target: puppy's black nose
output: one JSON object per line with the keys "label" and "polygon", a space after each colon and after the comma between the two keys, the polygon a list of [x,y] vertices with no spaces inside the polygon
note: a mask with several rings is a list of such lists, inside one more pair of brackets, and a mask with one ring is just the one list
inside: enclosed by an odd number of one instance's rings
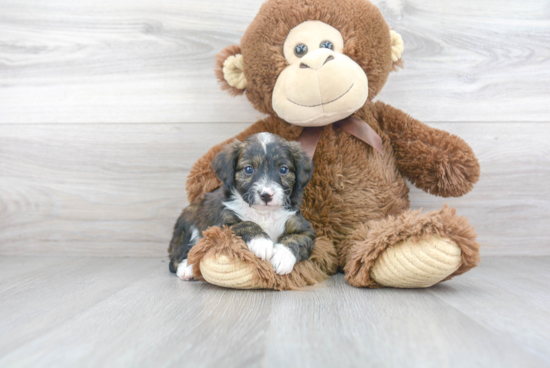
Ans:
{"label": "puppy's black nose", "polygon": [[271,201],[272,197],[273,196],[266,192],[262,193],[261,192],[260,196],[263,202],[264,201],[266,204]]}

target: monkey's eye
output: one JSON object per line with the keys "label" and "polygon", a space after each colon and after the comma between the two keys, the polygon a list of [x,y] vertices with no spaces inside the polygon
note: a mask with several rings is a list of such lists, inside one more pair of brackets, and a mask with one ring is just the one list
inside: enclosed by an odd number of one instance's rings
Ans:
{"label": "monkey's eye", "polygon": [[289,168],[285,166],[281,166],[279,170],[279,171],[281,175],[285,175],[288,174],[289,170]]}
{"label": "monkey's eye", "polygon": [[307,54],[308,50],[307,46],[306,45],[302,43],[303,44],[298,44],[295,48],[295,55],[300,58]]}
{"label": "monkey's eye", "polygon": [[246,166],[244,169],[245,174],[250,175],[252,175],[254,172],[254,168],[251,166]]}
{"label": "monkey's eye", "polygon": [[326,40],[326,41],[321,42],[320,47],[322,48],[326,48],[332,50],[334,49],[333,43],[330,41]]}

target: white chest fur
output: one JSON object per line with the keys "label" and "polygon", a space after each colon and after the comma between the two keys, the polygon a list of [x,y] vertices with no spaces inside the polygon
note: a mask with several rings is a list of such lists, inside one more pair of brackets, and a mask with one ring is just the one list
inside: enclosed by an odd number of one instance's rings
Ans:
{"label": "white chest fur", "polygon": [[294,215],[295,215],[296,211],[290,211],[281,207],[274,209],[267,208],[265,209],[257,209],[254,207],[250,207],[249,204],[244,201],[241,196],[236,193],[231,201],[224,202],[224,205],[231,210],[243,221],[250,221],[257,224],[266,232],[273,242],[277,242],[278,238],[283,234],[287,220]]}

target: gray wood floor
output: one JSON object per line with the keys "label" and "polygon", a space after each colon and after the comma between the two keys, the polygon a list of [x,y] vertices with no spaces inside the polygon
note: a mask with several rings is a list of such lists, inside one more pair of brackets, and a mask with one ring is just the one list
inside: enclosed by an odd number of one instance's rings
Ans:
{"label": "gray wood floor", "polygon": [[550,257],[494,257],[484,259],[480,267],[452,281],[424,290],[358,289],[347,285],[342,275],[335,276],[313,290],[297,292],[239,291],[219,288],[202,282],[183,282],[167,272],[167,263],[162,258],[94,258],[0,257],[0,367],[172,367],[249,367],[359,367],[376,366],[399,367],[534,367],[550,365]]}

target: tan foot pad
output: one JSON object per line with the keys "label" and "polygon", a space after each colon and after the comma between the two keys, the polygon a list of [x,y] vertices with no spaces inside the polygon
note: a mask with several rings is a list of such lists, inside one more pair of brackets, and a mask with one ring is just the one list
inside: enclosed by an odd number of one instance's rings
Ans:
{"label": "tan foot pad", "polygon": [[256,289],[261,288],[258,284],[253,281],[254,271],[254,266],[248,263],[238,260],[232,260],[225,256],[221,255],[216,255],[216,256],[205,258],[200,262],[200,270],[203,278],[208,282],[212,284],[228,288],[241,289]]}
{"label": "tan foot pad", "polygon": [[406,240],[386,249],[375,262],[370,274],[372,279],[382,286],[398,288],[422,288],[429,287],[443,280],[456,271],[461,266],[461,250],[452,240],[435,236],[430,236],[415,242]]}

